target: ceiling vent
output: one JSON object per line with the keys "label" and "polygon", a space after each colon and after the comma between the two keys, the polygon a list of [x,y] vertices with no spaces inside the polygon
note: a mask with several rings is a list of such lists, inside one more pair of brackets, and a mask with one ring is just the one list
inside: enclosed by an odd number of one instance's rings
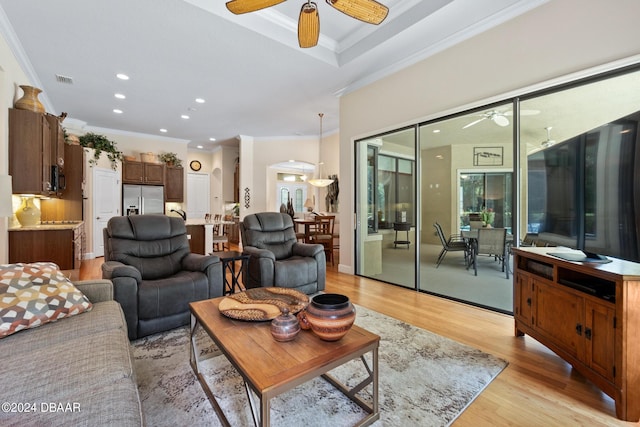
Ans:
{"label": "ceiling vent", "polygon": [[69,84],[73,84],[73,78],[71,77],[58,74],[56,74],[56,81],[60,83]]}

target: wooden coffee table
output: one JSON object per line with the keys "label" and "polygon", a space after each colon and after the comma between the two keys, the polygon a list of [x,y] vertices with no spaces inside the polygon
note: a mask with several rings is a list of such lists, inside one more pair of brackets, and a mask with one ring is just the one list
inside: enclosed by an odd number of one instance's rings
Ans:
{"label": "wooden coffee table", "polygon": [[[379,337],[355,325],[341,340],[334,342],[322,341],[310,331],[301,331],[293,342],[276,342],[270,334],[270,322],[249,322],[227,318],[219,312],[218,306],[223,297],[190,303],[191,321],[190,359],[192,368],[223,425],[231,426],[199,369],[203,359],[199,355],[194,334],[201,326],[243,378],[254,421],[257,426],[270,426],[270,401],[274,397],[316,377],[321,376],[369,413],[356,426],[367,426],[379,419],[378,392],[378,357]],[[369,376],[358,385],[348,388],[327,372],[359,356]],[[372,385],[372,402],[367,402],[356,395],[368,385]],[[372,367],[369,366],[363,355],[372,352]],[[259,412],[255,401],[255,397],[259,398]]]}

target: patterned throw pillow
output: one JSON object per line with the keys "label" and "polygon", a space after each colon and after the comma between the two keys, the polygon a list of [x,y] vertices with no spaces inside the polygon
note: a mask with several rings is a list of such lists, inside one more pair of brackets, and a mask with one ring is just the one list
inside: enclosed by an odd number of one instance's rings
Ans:
{"label": "patterned throw pillow", "polygon": [[68,280],[54,263],[39,262],[30,264],[21,263],[0,265],[0,338],[10,335],[21,330],[40,326],[46,323],[87,311],[93,307],[90,301]]}

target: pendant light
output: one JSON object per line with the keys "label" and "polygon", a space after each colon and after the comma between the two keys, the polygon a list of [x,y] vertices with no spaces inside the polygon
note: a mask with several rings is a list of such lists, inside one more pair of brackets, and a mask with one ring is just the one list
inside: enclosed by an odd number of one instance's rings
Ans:
{"label": "pendant light", "polygon": [[[315,178],[308,180],[309,184],[320,188],[328,186],[335,181],[332,179],[322,179],[322,162],[320,162],[319,165],[318,178]],[[322,122],[324,114],[319,112],[320,122],[320,137],[319,146],[321,149],[322,139]]]}

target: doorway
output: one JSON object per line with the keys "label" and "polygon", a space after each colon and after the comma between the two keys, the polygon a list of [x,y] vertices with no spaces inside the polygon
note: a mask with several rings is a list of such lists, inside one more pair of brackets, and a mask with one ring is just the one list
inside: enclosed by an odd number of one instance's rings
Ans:
{"label": "doorway", "polygon": [[115,170],[93,167],[92,169],[93,187],[92,185],[93,203],[92,238],[93,243],[92,248],[94,257],[104,256],[104,247],[103,230],[107,225],[110,218],[120,215],[120,192],[119,175]]}

